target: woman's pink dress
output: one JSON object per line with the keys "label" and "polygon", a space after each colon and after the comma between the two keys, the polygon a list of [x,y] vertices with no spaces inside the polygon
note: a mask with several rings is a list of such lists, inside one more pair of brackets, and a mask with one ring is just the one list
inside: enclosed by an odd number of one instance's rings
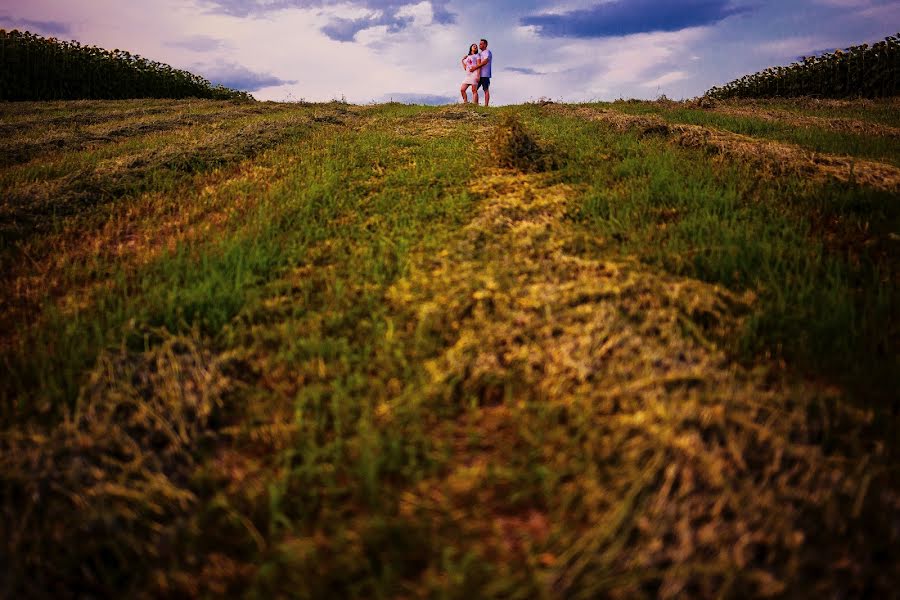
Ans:
{"label": "woman's pink dress", "polygon": [[[478,85],[480,78],[480,69],[476,69],[475,71],[468,71],[462,85]],[[474,55],[469,55],[465,60],[465,64],[467,69],[477,65],[480,56],[476,54]]]}

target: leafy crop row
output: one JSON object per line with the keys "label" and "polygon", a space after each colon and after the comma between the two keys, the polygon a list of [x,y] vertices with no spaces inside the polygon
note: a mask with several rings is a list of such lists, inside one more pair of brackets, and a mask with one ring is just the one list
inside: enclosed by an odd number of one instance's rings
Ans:
{"label": "leafy crop row", "polygon": [[110,51],[94,46],[42,37],[28,32],[0,30],[0,100],[49,100],[163,98],[252,99],[248,93],[213,85],[207,80],[194,74],[117,49]]}
{"label": "leafy crop row", "polygon": [[811,96],[827,98],[875,98],[896,96],[900,91],[900,32],[872,45],[865,44],[816,56],[802,57],[800,62],[784,67],[773,67],[751,75],[744,76],[721,87],[714,87],[705,94],[716,99],[790,97]]}

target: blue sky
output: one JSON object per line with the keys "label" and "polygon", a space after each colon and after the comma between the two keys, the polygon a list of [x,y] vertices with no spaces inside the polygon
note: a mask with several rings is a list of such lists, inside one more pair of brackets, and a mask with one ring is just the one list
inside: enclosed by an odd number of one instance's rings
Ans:
{"label": "blue sky", "polygon": [[429,103],[454,102],[464,73],[458,63],[470,42],[487,37],[495,58],[491,95],[497,104],[514,103],[545,97],[565,101],[698,96],[710,87],[769,66],[790,63],[799,56],[883,38],[900,30],[900,3],[896,0],[595,0],[340,0],[91,0],[0,0],[0,27],[27,29],[37,33],[111,48],[119,48],[196,72],[218,83],[250,90],[260,100],[325,100],[341,98],[360,103],[389,100]]}

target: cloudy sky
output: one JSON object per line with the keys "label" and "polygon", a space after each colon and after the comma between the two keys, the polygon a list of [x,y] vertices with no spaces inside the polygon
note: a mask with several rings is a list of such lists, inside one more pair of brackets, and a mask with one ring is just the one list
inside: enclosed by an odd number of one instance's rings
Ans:
{"label": "cloudy sky", "polygon": [[440,103],[456,101],[463,72],[459,63],[470,42],[486,37],[494,54],[492,96],[497,104],[514,103],[545,97],[557,100],[610,100],[618,98],[695,97],[710,87],[768,66],[790,63],[800,56],[883,38],[900,30],[900,2],[893,0],[225,0],[0,0],[0,27],[26,29],[39,34],[129,51],[197,73],[215,82],[252,92],[260,100],[346,100],[357,103],[390,100]]}

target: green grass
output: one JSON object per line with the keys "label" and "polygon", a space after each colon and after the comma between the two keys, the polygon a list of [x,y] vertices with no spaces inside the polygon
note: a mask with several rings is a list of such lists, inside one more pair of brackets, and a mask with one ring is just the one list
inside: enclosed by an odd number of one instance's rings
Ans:
{"label": "green grass", "polygon": [[183,114],[172,120],[172,130],[139,135],[120,141],[115,137],[96,147],[52,154],[39,160],[13,166],[0,173],[0,187],[9,191],[0,210],[0,253],[14,243],[33,236],[35,232],[53,228],[55,223],[86,214],[95,220],[100,213],[93,209],[119,199],[137,196],[149,192],[170,192],[185,184],[194,174],[212,171],[246,159],[287,139],[295,139],[311,128],[319,127],[312,110],[272,111],[265,115],[247,115],[237,106],[234,113],[212,128]]}
{"label": "green grass", "polygon": [[826,101],[817,104],[815,101],[768,100],[756,101],[761,105],[796,113],[796,114],[827,118],[856,119],[900,128],[900,116],[897,109],[897,103],[895,99],[889,99],[857,103],[849,102],[839,106],[835,106]]}
{"label": "green grass", "polygon": [[745,116],[737,116],[675,106],[671,107],[655,103],[612,103],[608,108],[634,115],[657,114],[669,122],[712,127],[748,136],[796,144],[813,151],[876,160],[900,167],[900,137],[864,135],[805,125],[800,125]]}
{"label": "green grass", "polygon": [[[220,127],[227,116],[230,121],[260,113],[263,109],[251,104],[241,105],[239,109],[231,104],[223,103],[216,107],[196,104],[159,108],[155,111],[135,109],[109,113],[89,114],[70,113],[59,117],[19,122],[4,123],[0,130],[8,131],[7,151],[2,159],[4,166],[25,163],[43,155],[77,150],[99,144],[105,145],[114,140],[127,139],[134,142],[150,133],[184,128],[206,123],[214,123]],[[267,116],[271,118],[271,111]]]}
{"label": "green grass", "polygon": [[[531,125],[554,144],[563,144],[574,157],[560,175],[584,187],[583,199],[571,215],[600,238],[599,251],[635,255],[668,271],[718,283],[735,290],[752,290],[760,296],[760,304],[734,347],[745,357],[774,356],[824,376],[857,381],[881,400],[896,380],[890,374],[896,363],[896,307],[893,288],[879,283],[896,269],[895,259],[882,255],[891,231],[900,230],[900,217],[893,194],[835,183],[823,187],[795,178],[755,180],[752,169],[730,164],[719,168],[705,162],[703,153],[674,148],[663,140],[626,135],[577,119],[534,115]],[[824,223],[836,223],[835,242],[830,248],[825,241]],[[876,245],[861,243],[855,236],[864,229]]]}
{"label": "green grass", "polygon": [[[0,191],[33,200],[30,183],[59,179],[71,195],[91,177],[107,197],[62,211],[65,195],[35,203],[46,225],[22,229],[3,249],[0,369],[0,560],[10,566],[10,593],[37,597],[68,584],[100,595],[414,598],[653,597],[677,588],[694,597],[801,594],[811,589],[848,595],[891,588],[890,552],[896,421],[889,411],[896,380],[896,193],[787,176],[762,180],[748,167],[538,106],[472,110],[400,106],[263,105],[250,117],[211,102],[189,107],[194,114],[222,114],[222,120],[54,153],[0,169]],[[104,127],[141,121],[132,102],[44,106],[65,128],[89,113]],[[98,166],[136,155],[143,161],[128,172],[94,173]],[[160,121],[182,107],[148,101]],[[845,560],[856,576],[833,566]]]}
{"label": "green grass", "polygon": [[[452,209],[440,197],[443,188],[432,186],[437,181],[451,182],[456,177],[464,178],[465,166],[471,166],[461,139],[446,152],[459,154],[458,164],[441,162],[423,153],[417,140],[400,140],[415,158],[405,159],[394,146],[395,139],[375,130],[357,135],[342,129],[337,133],[322,129],[300,139],[302,161],[255,205],[254,209],[232,234],[217,236],[202,245],[181,245],[135,273],[114,264],[84,266],[80,272],[96,273],[114,284],[111,290],[95,294],[93,310],[74,319],[49,307],[46,326],[41,329],[53,338],[32,341],[37,348],[54,347],[53,355],[30,352],[19,355],[25,361],[9,381],[21,402],[27,403],[28,390],[38,391],[53,404],[72,404],[79,381],[77,375],[90,365],[101,348],[119,338],[122,325],[129,322],[151,327],[161,326],[177,333],[198,324],[207,335],[220,331],[277,271],[302,263],[311,246],[326,240],[336,246],[334,260],[365,259],[348,279],[356,281],[390,281],[402,267],[403,256],[418,238],[420,224],[445,215]],[[296,155],[297,148],[283,146],[264,163],[278,163]],[[176,189],[178,182],[163,178],[157,189],[166,192]],[[401,171],[374,178],[370,171],[373,166]],[[447,155],[430,144],[425,150],[442,158]],[[355,225],[354,229],[333,224],[343,218]],[[408,161],[415,161],[416,171],[410,175]],[[78,265],[70,265],[74,278],[78,279]]]}
{"label": "green grass", "polygon": [[[385,341],[384,334],[391,320],[383,298],[386,288],[404,271],[410,248],[436,247],[443,230],[463,220],[473,200],[460,185],[473,165],[469,137],[460,132],[432,141],[394,135],[384,121],[415,117],[417,109],[389,108],[369,111],[374,123],[361,133],[345,128],[317,131],[295,144],[286,144],[260,158],[261,165],[288,162],[291,170],[256,200],[252,214],[200,245],[181,245],[136,271],[109,265],[101,276],[113,285],[95,295],[91,306],[74,317],[48,306],[41,327],[5,356],[4,401],[6,418],[24,422],[74,405],[85,376],[103,349],[122,343],[136,351],[158,343],[160,327],[168,336],[199,331],[220,352],[238,351],[249,360],[262,349],[278,347],[276,355],[263,354],[266,369],[303,369],[307,361],[325,365],[329,378],[306,387],[293,400],[299,424],[312,427],[295,448],[283,454],[292,472],[283,482],[273,481],[264,531],[275,537],[314,521],[323,504],[343,486],[334,477],[360,479],[359,498],[376,503],[380,478],[411,473],[433,460],[421,455],[427,440],[415,420],[408,423],[406,436],[379,433],[366,424],[377,396],[359,401],[394,377],[406,380],[412,369],[404,364],[401,340]],[[248,530],[233,531],[213,496],[200,519],[212,519],[228,539],[227,547],[241,548]],[[328,279],[314,273],[298,282],[290,278],[293,271],[309,263],[320,266]],[[265,301],[289,293],[291,303],[276,311]],[[247,399],[265,393],[265,387],[245,389]],[[360,442],[369,459],[361,464],[359,452],[350,450]],[[211,536],[201,542],[214,549],[218,537]],[[258,409],[248,408],[248,429]],[[324,467],[340,469],[326,477]],[[79,557],[93,564],[96,557]],[[320,584],[306,581],[309,590]],[[134,549],[122,547],[123,556]]]}

